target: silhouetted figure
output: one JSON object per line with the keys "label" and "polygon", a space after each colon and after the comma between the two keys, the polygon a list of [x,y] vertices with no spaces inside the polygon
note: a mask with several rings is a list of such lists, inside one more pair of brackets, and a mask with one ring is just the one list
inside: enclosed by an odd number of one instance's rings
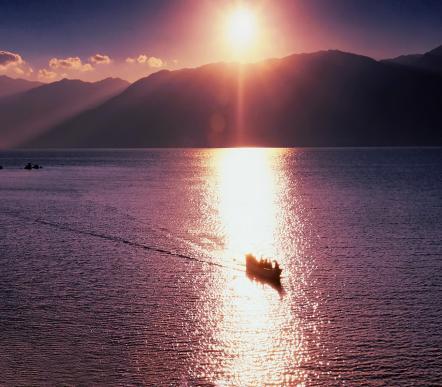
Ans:
{"label": "silhouetted figure", "polygon": [[3,169],[3,166],[0,165],[0,170]]}
{"label": "silhouetted figure", "polygon": [[32,169],[32,165],[29,161],[25,166],[24,169],[31,170]]}

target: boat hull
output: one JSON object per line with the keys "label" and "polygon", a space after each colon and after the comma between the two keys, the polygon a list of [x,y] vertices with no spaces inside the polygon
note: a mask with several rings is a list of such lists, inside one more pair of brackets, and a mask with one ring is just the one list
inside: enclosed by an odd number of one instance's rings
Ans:
{"label": "boat hull", "polygon": [[271,282],[278,284],[280,283],[280,278],[282,270],[279,268],[265,268],[259,265],[255,260],[251,259],[246,259],[246,270],[247,274],[251,275],[259,279]]}

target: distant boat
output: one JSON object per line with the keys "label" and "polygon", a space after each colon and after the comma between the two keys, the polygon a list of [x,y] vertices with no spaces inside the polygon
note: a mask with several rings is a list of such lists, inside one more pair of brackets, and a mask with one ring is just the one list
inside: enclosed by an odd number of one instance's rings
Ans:
{"label": "distant boat", "polygon": [[245,258],[246,258],[246,272],[251,275],[259,279],[271,282],[276,284],[280,284],[280,277],[282,270],[276,260],[274,265],[268,260],[258,260],[251,254],[247,254]]}
{"label": "distant boat", "polygon": [[33,169],[39,169],[43,168],[43,167],[37,164],[33,164],[28,162],[24,167],[24,169],[30,170]]}

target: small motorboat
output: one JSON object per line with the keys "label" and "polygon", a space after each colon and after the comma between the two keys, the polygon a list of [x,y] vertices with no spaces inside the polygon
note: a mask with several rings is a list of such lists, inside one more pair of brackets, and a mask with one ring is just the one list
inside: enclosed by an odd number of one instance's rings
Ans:
{"label": "small motorboat", "polygon": [[29,162],[24,166],[24,169],[28,170],[35,169],[40,169],[44,168],[42,166],[37,164],[33,164]]}
{"label": "small motorboat", "polygon": [[282,270],[279,266],[278,262],[274,260],[274,266],[270,260],[264,259],[257,260],[256,257],[251,254],[247,254],[245,258],[246,258],[246,272],[251,275],[259,279],[271,282],[276,284],[280,284],[280,277]]}

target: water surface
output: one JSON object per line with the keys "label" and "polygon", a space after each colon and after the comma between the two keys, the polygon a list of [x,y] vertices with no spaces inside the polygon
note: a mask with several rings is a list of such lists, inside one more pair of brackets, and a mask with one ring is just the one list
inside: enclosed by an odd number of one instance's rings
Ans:
{"label": "water surface", "polygon": [[[442,361],[442,282],[441,277],[442,149],[385,149],[278,149],[1,151],[0,157],[0,229],[0,373],[3,384],[36,384],[267,385],[425,385],[441,383]],[[277,258],[284,269],[281,289],[254,281],[245,275],[242,256],[246,252]],[[25,171],[21,167],[28,161],[44,165],[44,170]]]}

